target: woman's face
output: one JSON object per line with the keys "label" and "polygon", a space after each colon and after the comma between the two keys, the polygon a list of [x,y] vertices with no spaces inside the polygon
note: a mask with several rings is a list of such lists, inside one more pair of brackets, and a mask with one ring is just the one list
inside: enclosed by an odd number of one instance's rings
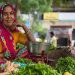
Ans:
{"label": "woman's face", "polygon": [[15,19],[14,12],[14,10],[9,6],[8,6],[4,8],[2,17],[4,25],[8,26],[6,27],[11,27],[12,26]]}

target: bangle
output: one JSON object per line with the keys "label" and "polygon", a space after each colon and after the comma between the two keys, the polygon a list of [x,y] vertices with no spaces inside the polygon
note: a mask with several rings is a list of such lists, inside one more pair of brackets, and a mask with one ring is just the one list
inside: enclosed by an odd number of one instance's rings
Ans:
{"label": "bangle", "polygon": [[29,30],[25,32],[27,33],[25,34],[27,34],[31,31]]}

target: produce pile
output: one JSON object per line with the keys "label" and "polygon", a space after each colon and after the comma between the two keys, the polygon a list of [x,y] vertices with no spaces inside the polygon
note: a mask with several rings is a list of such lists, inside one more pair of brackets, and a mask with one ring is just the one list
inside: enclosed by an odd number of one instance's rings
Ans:
{"label": "produce pile", "polygon": [[18,69],[20,65],[19,64],[15,64],[15,63],[10,61],[6,61],[6,63],[5,64],[1,64],[0,67],[1,67],[0,70],[0,75],[7,75],[12,72],[18,71]]}
{"label": "produce pile", "polygon": [[[4,72],[2,73],[0,73],[0,75],[63,75],[61,73],[57,73],[59,72],[50,66],[44,63],[40,63],[39,61],[39,63],[35,63],[28,59],[18,58],[20,59],[16,59],[11,62],[9,61],[8,60],[5,64]],[[28,62],[28,63],[27,64],[27,62]]]}
{"label": "produce pile", "polygon": [[31,59],[19,58],[16,59],[12,61],[14,62],[18,62],[28,64],[32,64],[33,63]]}
{"label": "produce pile", "polygon": [[[22,58],[18,58],[12,61],[8,61],[3,65],[2,66],[0,69],[0,72],[1,72],[0,75],[75,75],[75,58],[71,57],[63,57],[59,58],[57,62],[55,67],[54,68],[51,66],[45,63],[41,63],[41,62],[36,63],[32,62],[33,61],[28,59]],[[1,71],[2,69],[3,71],[2,73]]]}
{"label": "produce pile", "polygon": [[71,57],[67,57],[63,58],[62,57],[58,59],[58,61],[56,65],[56,70],[57,68],[58,72],[62,72],[63,75],[65,73],[63,72],[68,72],[74,75],[75,75],[75,58]]}
{"label": "produce pile", "polygon": [[11,72],[9,75],[22,75],[20,74],[25,75],[61,75],[63,74],[56,72],[58,71],[54,69],[48,65],[39,63],[34,63],[36,64],[30,64],[25,67],[19,68],[20,69],[12,74]]}

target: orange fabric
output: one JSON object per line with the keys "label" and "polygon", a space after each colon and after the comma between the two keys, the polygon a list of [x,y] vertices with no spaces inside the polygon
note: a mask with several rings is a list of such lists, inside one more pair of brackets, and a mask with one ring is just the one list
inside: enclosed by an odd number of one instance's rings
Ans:
{"label": "orange fabric", "polygon": [[2,46],[0,41],[0,54],[2,51]]}
{"label": "orange fabric", "polygon": [[[18,43],[25,44],[27,42],[27,38],[26,35],[20,32],[13,32],[12,34],[14,38],[15,47],[16,49],[16,44]],[[2,52],[2,46],[0,42],[0,52]]]}

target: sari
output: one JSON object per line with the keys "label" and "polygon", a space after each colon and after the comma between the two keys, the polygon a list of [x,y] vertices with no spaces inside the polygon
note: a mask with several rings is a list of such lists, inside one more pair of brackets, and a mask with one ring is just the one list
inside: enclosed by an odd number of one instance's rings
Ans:
{"label": "sari", "polygon": [[[2,51],[4,54],[5,55],[5,58],[7,56],[8,59],[10,56],[12,58],[16,57],[16,49],[15,50],[14,39],[11,33],[5,28],[2,23],[0,23],[0,41],[2,45]],[[15,30],[16,33],[18,30]],[[7,56],[8,55],[8,56]]]}
{"label": "sari", "polygon": [[[13,36],[10,31],[6,28],[5,28],[3,24],[3,20],[1,18],[0,25],[0,42],[2,46],[2,53],[3,53],[5,58],[10,59],[11,59],[11,60],[16,58],[19,57],[20,57],[28,58],[33,59],[31,58],[36,56],[29,51],[24,48],[20,49],[17,51],[15,45]],[[0,10],[1,15],[3,15],[3,9]],[[14,12],[14,9],[12,5],[9,5],[12,9]],[[14,13],[15,18],[14,21],[15,23],[16,19],[16,13]],[[17,29],[15,29],[14,32],[19,32],[19,30]],[[3,8],[7,6],[6,4]]]}
{"label": "sari", "polygon": [[[4,27],[2,23],[0,23],[0,41],[2,45],[2,50],[3,48],[2,52],[4,55],[4,57],[10,60],[21,57],[22,58],[26,58],[30,59],[34,61],[34,60],[36,56],[28,50],[27,51],[25,47],[24,47],[18,50],[16,50],[16,49],[13,36],[12,35],[10,32],[11,31],[9,31]],[[17,29],[13,30],[16,32],[19,32],[19,30]]]}
{"label": "sari", "polygon": [[[5,27],[4,27],[3,23],[3,19],[0,19],[0,42],[2,46],[2,52],[6,58],[15,58],[16,56],[16,52],[17,54],[15,46],[14,39],[10,31]],[[0,8],[0,15],[2,17],[1,15],[3,15],[3,11],[6,6],[10,6],[12,9],[13,12],[14,10],[14,9],[12,5],[8,4],[5,5]],[[14,21],[16,21],[16,13],[14,13],[15,18]],[[13,31],[17,32],[20,30],[16,29]]]}

